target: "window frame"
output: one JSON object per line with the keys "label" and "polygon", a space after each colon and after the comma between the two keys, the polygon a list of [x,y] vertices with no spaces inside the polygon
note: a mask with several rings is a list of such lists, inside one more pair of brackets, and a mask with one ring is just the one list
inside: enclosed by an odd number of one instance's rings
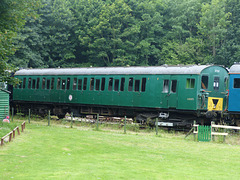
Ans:
{"label": "window frame", "polygon": [[119,86],[120,80],[118,79],[114,79],[114,85],[113,90],[115,91],[119,91]]}
{"label": "window frame", "polygon": [[55,89],[60,90],[61,88],[61,79],[62,78],[58,77],[57,82],[57,88]]}
{"label": "window frame", "polygon": [[144,77],[143,79],[142,77],[141,88],[141,92],[145,92],[146,90],[147,79]]}
{"label": "window frame", "polygon": [[37,78],[36,89],[39,89],[40,87],[40,78]]}
{"label": "window frame", "polygon": [[108,83],[108,91],[112,91],[113,89],[113,78],[111,78],[113,77],[109,78]]}
{"label": "window frame", "polygon": [[[233,88],[236,89],[240,89],[240,78],[233,78]],[[236,88],[235,84],[236,86],[235,82],[237,82],[234,80],[239,80],[238,86]]]}
{"label": "window frame", "polygon": [[177,91],[177,80],[171,80],[171,85],[170,92],[172,93],[176,93]]}
{"label": "window frame", "polygon": [[98,91],[100,90],[100,86],[101,84],[100,79],[95,79],[95,90]]}
{"label": "window frame", "polygon": [[186,89],[194,89],[195,87],[195,82],[196,82],[195,78],[187,78],[186,81]]}
{"label": "window frame", "polygon": [[32,79],[30,76],[28,79],[28,89],[31,89]]}
{"label": "window frame", "polygon": [[36,79],[32,79],[32,89],[36,89]]}
{"label": "window frame", "polygon": [[88,82],[87,84],[88,78],[85,77],[83,80],[83,87],[82,88],[83,90],[87,90],[87,86]]}
{"label": "window frame", "polygon": [[[201,77],[201,89],[206,89],[204,90],[208,89],[209,85],[209,75],[205,74],[204,73]],[[207,77],[207,87],[206,85],[203,81],[203,77]],[[204,88],[203,86],[204,84]]]}
{"label": "window frame", "polygon": [[72,88],[73,90],[77,90],[77,81],[78,81],[76,77],[74,77],[73,80],[73,84]]}
{"label": "window frame", "polygon": [[104,78],[102,78],[101,85],[101,91],[104,91],[105,89],[105,85],[106,79]]}
{"label": "window frame", "polygon": [[169,93],[169,86],[170,82],[169,84],[170,80],[169,79],[165,79],[164,78],[163,83],[162,93]]}
{"label": "window frame", "polygon": [[134,78],[132,77],[131,76],[128,80],[128,91],[131,92],[133,91],[134,85]]}
{"label": "window frame", "polygon": [[23,78],[23,89],[27,88],[26,87],[26,78]]}
{"label": "window frame", "polygon": [[46,78],[44,76],[42,79],[42,89],[45,89],[46,87]]}
{"label": "window frame", "polygon": [[134,84],[134,91],[136,92],[140,92],[140,87],[141,81],[139,79],[135,79]]}
{"label": "window frame", "polygon": [[216,92],[217,91],[220,89],[220,76],[214,76],[213,83],[213,88]]}
{"label": "window frame", "polygon": [[77,79],[77,90],[81,90],[79,91],[83,90],[83,80],[81,79]]}

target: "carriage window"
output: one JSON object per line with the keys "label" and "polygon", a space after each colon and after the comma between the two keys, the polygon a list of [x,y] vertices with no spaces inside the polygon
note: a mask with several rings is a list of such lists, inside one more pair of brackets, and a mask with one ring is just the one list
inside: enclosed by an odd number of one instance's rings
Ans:
{"label": "carriage window", "polygon": [[121,80],[120,91],[124,91],[125,79],[126,78],[121,78]]}
{"label": "carriage window", "polygon": [[94,78],[91,78],[90,81],[90,90],[93,90],[94,88]]}
{"label": "carriage window", "polygon": [[45,85],[46,79],[44,77],[42,80],[42,89],[45,89]]}
{"label": "carriage window", "polygon": [[24,78],[23,81],[23,89],[25,89],[26,82],[26,78]]}
{"label": "carriage window", "polygon": [[32,88],[31,87],[31,78],[29,78],[28,83],[28,89]]}
{"label": "carriage window", "polygon": [[208,87],[208,76],[202,76],[201,85],[202,90],[203,89],[207,89]]}
{"label": "carriage window", "polygon": [[146,88],[146,78],[142,78],[142,82],[141,91],[144,92],[145,92]]}
{"label": "carriage window", "polygon": [[96,79],[96,83],[95,90],[99,90],[100,88],[100,79]]}
{"label": "carriage window", "polygon": [[129,78],[129,80],[128,91],[132,91],[133,89],[133,78]]}
{"label": "carriage window", "polygon": [[86,90],[87,88],[87,78],[84,78],[83,86],[83,90]]}
{"label": "carriage window", "polygon": [[41,78],[37,78],[36,90],[37,89],[39,89],[40,79]]}
{"label": "carriage window", "polygon": [[60,89],[61,82],[61,78],[58,78],[57,81],[57,89]]}
{"label": "carriage window", "polygon": [[73,90],[76,90],[77,82],[77,78],[74,78],[73,81]]}
{"label": "carriage window", "polygon": [[164,93],[168,93],[169,89],[168,91],[169,87],[169,80],[164,80],[163,84],[163,88],[162,92]]}
{"label": "carriage window", "polygon": [[104,91],[105,87],[105,78],[102,78],[101,87],[101,91]]}
{"label": "carriage window", "polygon": [[50,79],[47,79],[47,89],[50,89]]}
{"label": "carriage window", "polygon": [[51,89],[54,89],[54,78],[52,78],[51,83]]}
{"label": "carriage window", "polygon": [[115,79],[114,90],[114,91],[118,91],[119,89],[119,79]]}
{"label": "carriage window", "polygon": [[139,92],[140,88],[140,80],[135,80],[135,86],[134,90],[137,92]]}
{"label": "carriage window", "polygon": [[82,90],[82,79],[78,79],[78,90]]}
{"label": "carriage window", "polygon": [[108,90],[111,91],[112,91],[113,82],[113,78],[109,78]]}
{"label": "carriage window", "polygon": [[67,78],[67,90],[71,89],[70,88],[70,78]]}
{"label": "carriage window", "polygon": [[65,90],[66,84],[66,80],[64,78],[62,81],[62,90]]}
{"label": "carriage window", "polygon": [[171,83],[171,92],[174,93],[176,92],[177,86],[177,80],[172,80]]}
{"label": "carriage window", "polygon": [[33,78],[32,85],[32,89],[35,89],[36,80],[34,79]]}
{"label": "carriage window", "polygon": [[20,78],[20,82],[18,88],[21,89],[22,87],[22,83],[23,83],[21,79]]}
{"label": "carriage window", "polygon": [[240,78],[234,78],[234,88],[240,88]]}
{"label": "carriage window", "polygon": [[195,79],[193,79],[187,78],[186,84],[186,88],[189,89],[193,89],[195,86]]}
{"label": "carriage window", "polygon": [[214,83],[213,84],[214,90],[219,90],[219,77],[214,77]]}

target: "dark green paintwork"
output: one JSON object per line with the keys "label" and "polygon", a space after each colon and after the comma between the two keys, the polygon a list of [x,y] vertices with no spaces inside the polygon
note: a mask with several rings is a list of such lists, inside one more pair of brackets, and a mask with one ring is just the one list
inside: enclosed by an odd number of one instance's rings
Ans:
{"label": "dark green paintwork", "polygon": [[[16,77],[21,79],[30,77],[33,79],[41,78],[40,83],[40,89],[28,89],[26,80],[26,88],[24,89],[15,88],[13,94],[13,100],[46,102],[61,103],[88,104],[121,106],[134,107],[159,108],[167,109],[194,110],[207,110],[207,97],[220,97],[225,98],[226,94],[226,86],[223,79],[228,77],[228,73],[224,68],[217,66],[209,66],[203,70],[201,74],[185,74],[173,75],[169,74],[159,75],[83,75],[70,75],[70,90],[56,90],[57,82],[57,78],[65,79],[67,80],[68,76],[17,76]],[[140,92],[128,91],[128,82],[131,77],[135,79],[142,80],[142,78],[146,78],[146,92]],[[125,78],[125,82],[124,91],[108,91],[108,84],[109,78],[119,79],[119,90],[120,86],[121,78]],[[90,91],[90,78],[98,79],[100,79],[100,86],[102,78],[105,78],[105,91],[97,90],[99,91],[94,90]],[[86,77],[88,78],[87,86],[87,90],[72,90],[74,78],[82,79]],[[48,79],[55,78],[54,85],[54,89],[41,89],[42,85],[42,77]],[[204,91],[201,90],[201,78],[202,74],[209,75],[209,88]],[[220,87],[217,91],[213,89],[213,80],[214,76],[220,76]],[[169,80],[168,94],[163,92],[163,84],[164,80]],[[186,88],[187,84],[187,79],[195,79],[194,88]],[[177,80],[177,84],[176,93],[171,92],[171,81]],[[202,94],[205,94],[205,104],[202,108]],[[72,100],[69,100],[69,95],[72,95]]]}

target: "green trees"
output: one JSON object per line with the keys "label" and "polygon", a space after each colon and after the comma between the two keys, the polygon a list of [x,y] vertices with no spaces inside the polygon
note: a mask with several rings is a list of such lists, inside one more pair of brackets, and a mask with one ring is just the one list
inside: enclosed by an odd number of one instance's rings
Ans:
{"label": "green trees", "polygon": [[222,63],[224,62],[219,62],[217,56],[217,51],[219,51],[225,42],[225,37],[227,33],[227,28],[230,23],[230,21],[228,20],[231,15],[230,11],[226,13],[225,10],[226,3],[222,0],[213,0],[209,3],[203,4],[202,9],[202,15],[200,19],[200,21],[198,25],[198,31],[201,35],[204,40],[206,50],[209,50],[208,57],[210,57],[209,62],[214,63]]}
{"label": "green trees", "polygon": [[[19,67],[52,67],[111,66],[123,66],[175,64],[197,64],[214,63],[229,66],[235,61],[239,61],[240,48],[239,39],[239,22],[240,6],[238,0],[109,0],[105,1],[101,0],[42,0],[44,6],[38,10],[39,17],[28,16],[26,25],[16,38],[7,39],[8,48],[3,48],[8,56],[16,49],[16,53],[9,58],[9,63]],[[0,37],[13,36],[9,31]],[[15,46],[11,46],[14,41]],[[4,46],[3,42],[0,46]]]}
{"label": "green trees", "polygon": [[14,54],[15,50],[16,50],[14,45],[13,44],[13,39],[16,35],[16,32],[24,25],[26,17],[31,16],[35,19],[37,15],[34,10],[40,6],[40,2],[37,0],[34,1],[30,0],[21,0],[23,1],[14,0],[8,1],[10,0],[1,0],[0,3],[0,73],[1,81],[8,81],[10,84],[13,79],[8,76],[10,76],[8,71],[5,71],[11,69],[11,66],[8,64],[6,62],[9,55]]}

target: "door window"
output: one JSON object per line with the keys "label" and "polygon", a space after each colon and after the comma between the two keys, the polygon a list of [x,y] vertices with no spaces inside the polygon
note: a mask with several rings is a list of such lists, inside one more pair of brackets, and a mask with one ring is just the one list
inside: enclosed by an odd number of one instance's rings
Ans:
{"label": "door window", "polygon": [[164,80],[163,84],[163,88],[162,92],[164,93],[168,93],[169,89],[168,91],[169,87],[169,80]]}
{"label": "door window", "polygon": [[172,80],[171,83],[171,93],[176,93],[177,87],[177,80]]}

